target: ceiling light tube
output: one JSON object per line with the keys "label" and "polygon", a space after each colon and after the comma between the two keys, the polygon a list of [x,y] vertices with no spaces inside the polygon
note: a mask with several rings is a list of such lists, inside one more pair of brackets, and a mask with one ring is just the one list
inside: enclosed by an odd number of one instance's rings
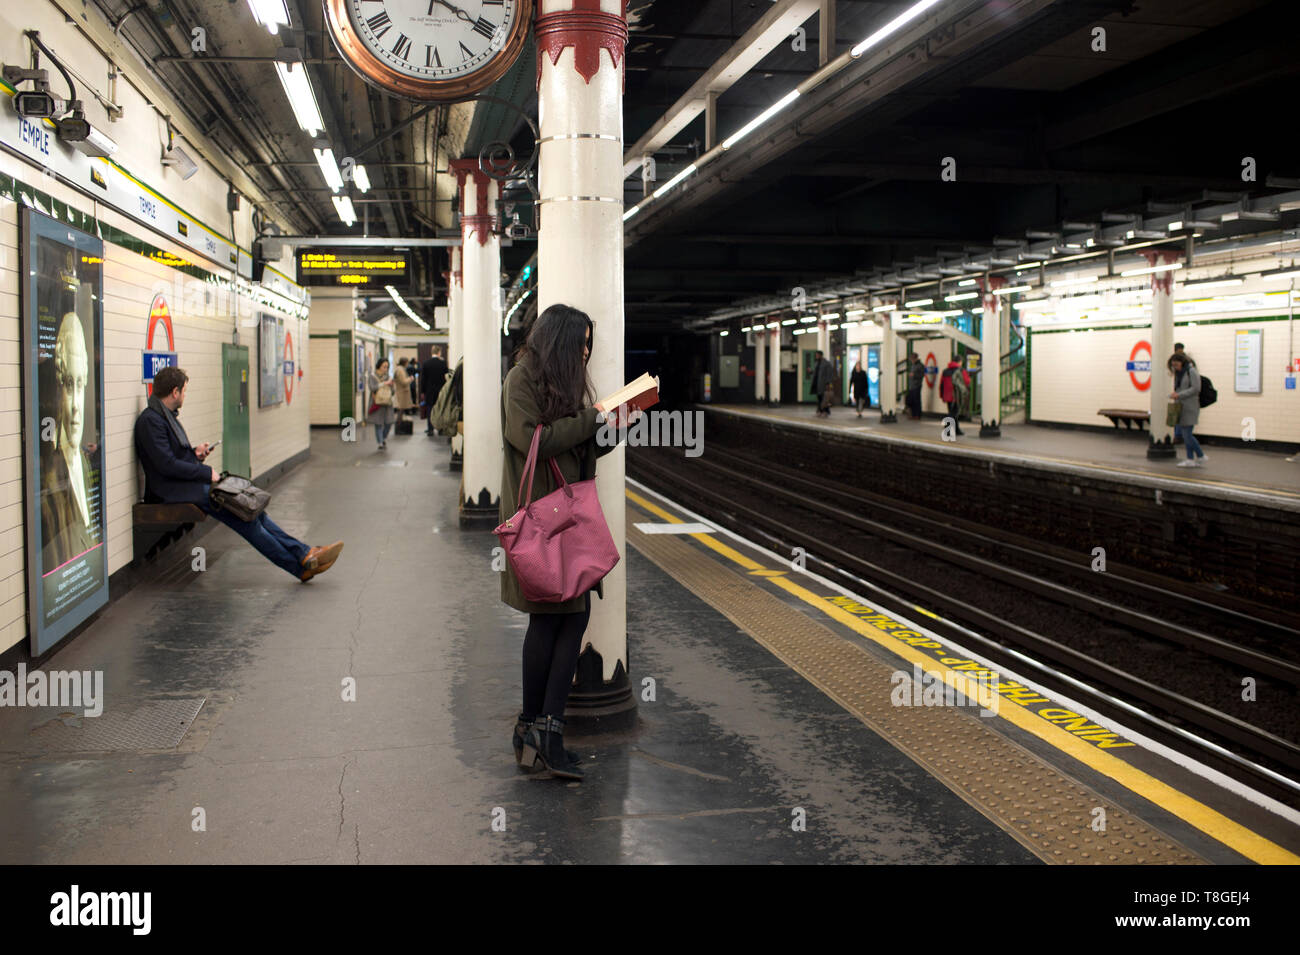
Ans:
{"label": "ceiling light tube", "polygon": [[660,187],[652,194],[652,198],[658,198],[664,193],[680,182],[697,169],[697,164],[691,163]]}
{"label": "ceiling light tube", "polygon": [[622,218],[625,222],[640,211],[640,204],[633,206],[624,213]]}
{"label": "ceiling light tube", "polygon": [[953,302],[972,299],[979,298],[981,293],[977,291],[957,293],[951,295],[945,296],[945,301],[949,302]]}
{"label": "ceiling light tube", "polygon": [[850,310],[845,313],[847,317],[855,316],[866,315],[866,309],[853,309],[855,310]]}
{"label": "ceiling light tube", "polygon": [[304,65],[300,59],[292,62],[276,61],[275,67],[296,119],[302,129],[312,136],[318,135],[323,129],[323,121]]}
{"label": "ceiling light tube", "polygon": [[1014,293],[1027,291],[1031,289],[1031,285],[1013,285],[994,290],[994,295],[1006,295]]}
{"label": "ceiling light tube", "polygon": [[861,41],[850,50],[850,55],[855,59],[859,57],[869,49],[877,45],[930,8],[936,5],[941,0],[920,0],[888,23]]}
{"label": "ceiling light tube", "polygon": [[350,197],[346,196],[333,196],[332,199],[337,213],[346,226],[350,226],[354,224],[356,220],[355,211]]}
{"label": "ceiling light tube", "polygon": [[887,303],[873,307],[872,311],[876,313],[892,311],[896,310],[900,307],[895,303]]}
{"label": "ceiling light tube", "polygon": [[1193,280],[1187,281],[1183,283],[1183,288],[1199,290],[1210,288],[1221,287],[1238,286],[1244,283],[1244,279],[1237,277],[1235,278],[1225,278],[1215,279]]}
{"label": "ceiling light tube", "polygon": [[802,323],[812,323],[817,321],[817,315],[809,315],[800,318],[799,321]]}
{"label": "ceiling light tube", "polygon": [[371,185],[364,165],[355,165],[353,172],[353,181],[360,193],[367,193]]}
{"label": "ceiling light tube", "polygon": [[335,159],[332,149],[328,147],[323,149],[314,147],[313,151],[327,186],[334,192],[338,192],[343,189],[344,183]]}
{"label": "ceiling light tube", "polygon": [[968,278],[962,280],[957,283],[959,287],[964,287],[973,286],[977,284],[977,280],[972,278]]}
{"label": "ceiling light tube", "polygon": [[288,11],[284,0],[248,0],[248,4],[256,21],[265,27],[271,35],[276,35],[280,26],[290,26],[290,21]]}
{"label": "ceiling light tube", "polygon": [[421,319],[411,308],[405,301],[398,291],[391,285],[386,285],[385,289],[393,300],[406,315],[413,321],[425,330],[429,330],[428,324]]}
{"label": "ceiling light tube", "polygon": [[800,96],[798,89],[792,89],[775,103],[723,141],[722,146],[723,150],[729,149],[737,142],[772,116],[779,112]]}
{"label": "ceiling light tube", "polygon": [[934,300],[931,298],[926,298],[924,299],[913,300],[905,302],[905,307],[909,308],[920,307],[932,304]]}
{"label": "ceiling light tube", "polygon": [[1157,273],[1176,270],[1183,268],[1183,263],[1179,262],[1174,262],[1148,267],[1123,271],[1120,273],[1121,277],[1127,277]]}
{"label": "ceiling light tube", "polygon": [[782,320],[780,324],[783,326],[787,326],[791,325],[796,324],[796,319],[791,318],[791,319]]}

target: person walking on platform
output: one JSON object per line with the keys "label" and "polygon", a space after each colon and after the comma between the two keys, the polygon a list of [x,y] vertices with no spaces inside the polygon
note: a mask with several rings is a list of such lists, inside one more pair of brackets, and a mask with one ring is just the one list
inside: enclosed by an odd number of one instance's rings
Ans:
{"label": "person walking on platform", "polygon": [[969,375],[962,366],[962,362],[959,356],[954,356],[942,373],[940,395],[941,399],[947,403],[949,415],[953,420],[955,428],[955,434],[960,436],[964,434],[960,427],[960,415],[964,407],[966,395],[969,388]]}
{"label": "person walking on platform", "polygon": [[858,418],[862,418],[862,409],[869,404],[869,379],[859,360],[855,365],[851,375],[850,383],[851,391],[855,404]]}
{"label": "person walking on platform", "polygon": [[817,415],[829,417],[831,404],[834,373],[833,365],[824,357],[823,351],[818,350],[815,354],[815,361],[811,387],[813,394],[817,396],[818,402]]}
{"label": "person walking on platform", "polygon": [[[504,456],[500,500],[500,517],[503,523],[518,511],[521,479],[537,425],[542,425],[532,499],[538,500],[558,487],[546,460],[553,460],[568,483],[595,478],[597,458],[613,449],[597,443],[596,435],[604,420],[603,409],[589,404],[593,391],[586,371],[595,332],[591,319],[578,309],[559,304],[548,307],[535,320],[502,386],[501,398]],[[583,779],[574,755],[563,748],[563,718],[591,608],[591,592],[563,603],[541,603],[525,600],[519,582],[508,564],[501,576],[501,598],[507,605],[530,615],[522,652],[522,707],[511,739],[518,764],[533,769],[537,762],[560,778]]]}
{"label": "person walking on platform", "polygon": [[386,439],[393,424],[393,379],[388,375],[389,364],[387,359],[379,359],[373,372],[368,375],[368,385],[371,395],[371,404],[368,410],[368,419],[374,426],[378,450],[386,450]]}
{"label": "person walking on platform", "polygon": [[202,463],[214,447],[206,443],[193,447],[178,419],[186,395],[188,376],[181,368],[167,367],[156,372],[151,397],[134,425],[134,445],[145,479],[144,503],[192,503],[236,532],[271,562],[304,582],[330,569],[344,546],[341,540],[327,546],[309,546],[285,532],[262,511],[253,521],[242,521],[226,510],[216,508],[210,501],[210,486],[221,478],[215,469]]}
{"label": "person walking on platform", "polygon": [[441,356],[440,349],[434,348],[429,359],[422,364],[419,379],[419,387],[422,398],[422,404],[426,411],[427,424],[425,434],[431,437],[434,433],[431,412],[445,382],[448,369],[446,363]]}
{"label": "person walking on platform", "polygon": [[400,358],[393,379],[393,407],[397,418],[401,419],[406,413],[414,408],[412,380],[407,371],[407,358]]}
{"label": "person walking on platform", "polygon": [[1174,376],[1174,387],[1169,397],[1180,404],[1179,422],[1174,429],[1175,441],[1181,435],[1186,449],[1186,460],[1179,462],[1178,467],[1200,467],[1207,458],[1192,431],[1199,420],[1201,378],[1192,361],[1185,354],[1176,351],[1168,360],[1167,366]]}
{"label": "person walking on platform", "polygon": [[914,420],[920,420],[922,416],[921,399],[921,391],[926,373],[925,366],[916,355],[910,355],[909,384],[906,396],[906,406],[910,416]]}

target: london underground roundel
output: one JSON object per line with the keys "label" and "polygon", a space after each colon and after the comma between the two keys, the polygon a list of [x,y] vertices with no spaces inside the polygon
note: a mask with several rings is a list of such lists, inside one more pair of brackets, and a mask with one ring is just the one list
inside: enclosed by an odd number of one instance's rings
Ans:
{"label": "london underground roundel", "polygon": [[[1137,391],[1144,392],[1151,388],[1151,362],[1152,352],[1150,342],[1141,339],[1134,345],[1126,364],[1126,368],[1133,386]],[[1143,351],[1146,355],[1145,359],[1137,358]]]}

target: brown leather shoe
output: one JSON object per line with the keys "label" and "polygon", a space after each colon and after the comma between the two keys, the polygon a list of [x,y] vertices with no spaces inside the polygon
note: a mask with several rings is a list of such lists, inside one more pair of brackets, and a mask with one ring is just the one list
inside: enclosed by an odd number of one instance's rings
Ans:
{"label": "brown leather shoe", "polygon": [[344,545],[342,541],[338,541],[326,547],[312,547],[302,561],[302,566],[306,569],[300,578],[304,583],[313,577],[328,570],[337,559]]}

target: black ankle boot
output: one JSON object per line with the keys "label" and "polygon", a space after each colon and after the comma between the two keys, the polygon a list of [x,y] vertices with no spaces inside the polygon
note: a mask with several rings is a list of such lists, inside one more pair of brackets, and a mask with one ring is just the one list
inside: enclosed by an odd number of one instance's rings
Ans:
{"label": "black ankle boot", "polygon": [[[512,742],[517,765],[524,766],[524,749],[527,742],[528,731],[534,721],[526,720],[522,712],[517,718],[513,733]],[[582,762],[581,757],[575,752],[565,748],[564,753],[568,762],[575,765]],[[534,769],[535,755],[525,768]]]}
{"label": "black ankle boot", "polygon": [[529,729],[523,752],[523,761],[527,762],[531,756],[541,762],[544,768],[550,771],[555,777],[577,780],[583,779],[584,775],[569,758],[563,746],[564,720],[553,717],[544,716],[538,718]]}

